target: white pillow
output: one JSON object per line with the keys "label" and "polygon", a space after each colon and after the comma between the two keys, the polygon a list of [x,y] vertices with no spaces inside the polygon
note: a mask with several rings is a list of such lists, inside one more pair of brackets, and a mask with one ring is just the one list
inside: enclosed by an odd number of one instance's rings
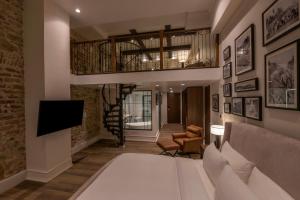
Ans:
{"label": "white pillow", "polygon": [[203,160],[203,166],[208,176],[214,185],[215,185],[223,169],[228,163],[222,156],[220,152],[215,146],[212,142],[205,150]]}
{"label": "white pillow", "polygon": [[265,200],[294,200],[293,198],[278,185],[260,171],[255,167],[253,170],[249,179],[248,185],[251,191],[259,198]]}
{"label": "white pillow", "polygon": [[250,162],[230,146],[230,144],[226,141],[222,147],[221,153],[226,160],[227,160],[229,164],[237,175],[247,184],[250,176],[254,167],[255,167],[254,163]]}
{"label": "white pillow", "polygon": [[215,200],[258,200],[258,199],[254,194],[242,180],[240,179],[229,165],[226,165],[219,178],[216,186],[215,195]]}

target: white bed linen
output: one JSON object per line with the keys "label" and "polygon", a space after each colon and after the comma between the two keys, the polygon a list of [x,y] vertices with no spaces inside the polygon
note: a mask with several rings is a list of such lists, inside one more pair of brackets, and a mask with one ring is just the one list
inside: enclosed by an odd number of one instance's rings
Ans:
{"label": "white bed linen", "polygon": [[144,154],[123,154],[113,160],[109,166],[105,169],[90,183],[88,187],[81,192],[75,199],[80,200],[164,200],[210,200],[209,196],[203,182],[207,182],[207,180],[202,181],[199,171],[199,167],[201,168],[202,163],[200,161],[196,162],[195,160],[180,158],[174,158],[163,156]]}

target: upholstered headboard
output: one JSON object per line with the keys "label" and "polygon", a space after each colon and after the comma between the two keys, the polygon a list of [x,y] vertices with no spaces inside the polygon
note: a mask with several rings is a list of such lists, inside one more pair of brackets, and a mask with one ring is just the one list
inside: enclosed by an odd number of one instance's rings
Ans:
{"label": "upholstered headboard", "polygon": [[255,163],[257,168],[269,177],[296,199],[300,199],[300,140],[294,139],[271,131],[263,128],[243,123],[230,123],[225,123],[225,131],[223,141],[223,143],[228,140],[232,147],[242,154],[249,160]]}

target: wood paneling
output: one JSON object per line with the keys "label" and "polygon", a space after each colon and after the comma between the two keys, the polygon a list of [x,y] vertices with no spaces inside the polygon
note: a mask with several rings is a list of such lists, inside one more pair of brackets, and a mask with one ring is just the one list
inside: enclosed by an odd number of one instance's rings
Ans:
{"label": "wood paneling", "polygon": [[210,144],[210,117],[211,119],[210,112],[210,86],[206,86],[208,87],[205,87],[205,144]]}
{"label": "wood paneling", "polygon": [[203,117],[204,112],[203,105],[203,88],[201,87],[191,87],[186,89],[187,91],[187,122],[186,124],[187,126],[193,124],[198,126],[203,127],[203,123],[204,115]]}
{"label": "wood paneling", "polygon": [[180,93],[168,93],[167,98],[167,111],[168,123],[180,123],[181,119],[180,121]]}

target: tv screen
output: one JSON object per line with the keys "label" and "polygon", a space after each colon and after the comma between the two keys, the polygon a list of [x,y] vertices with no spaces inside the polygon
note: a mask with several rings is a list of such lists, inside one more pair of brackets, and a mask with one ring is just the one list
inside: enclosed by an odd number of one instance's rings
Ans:
{"label": "tv screen", "polygon": [[70,101],[40,101],[39,110],[38,125],[37,136],[41,136],[44,135],[61,130],[69,128],[83,124],[82,123],[83,112],[84,106],[84,101],[78,100],[72,100]]}

